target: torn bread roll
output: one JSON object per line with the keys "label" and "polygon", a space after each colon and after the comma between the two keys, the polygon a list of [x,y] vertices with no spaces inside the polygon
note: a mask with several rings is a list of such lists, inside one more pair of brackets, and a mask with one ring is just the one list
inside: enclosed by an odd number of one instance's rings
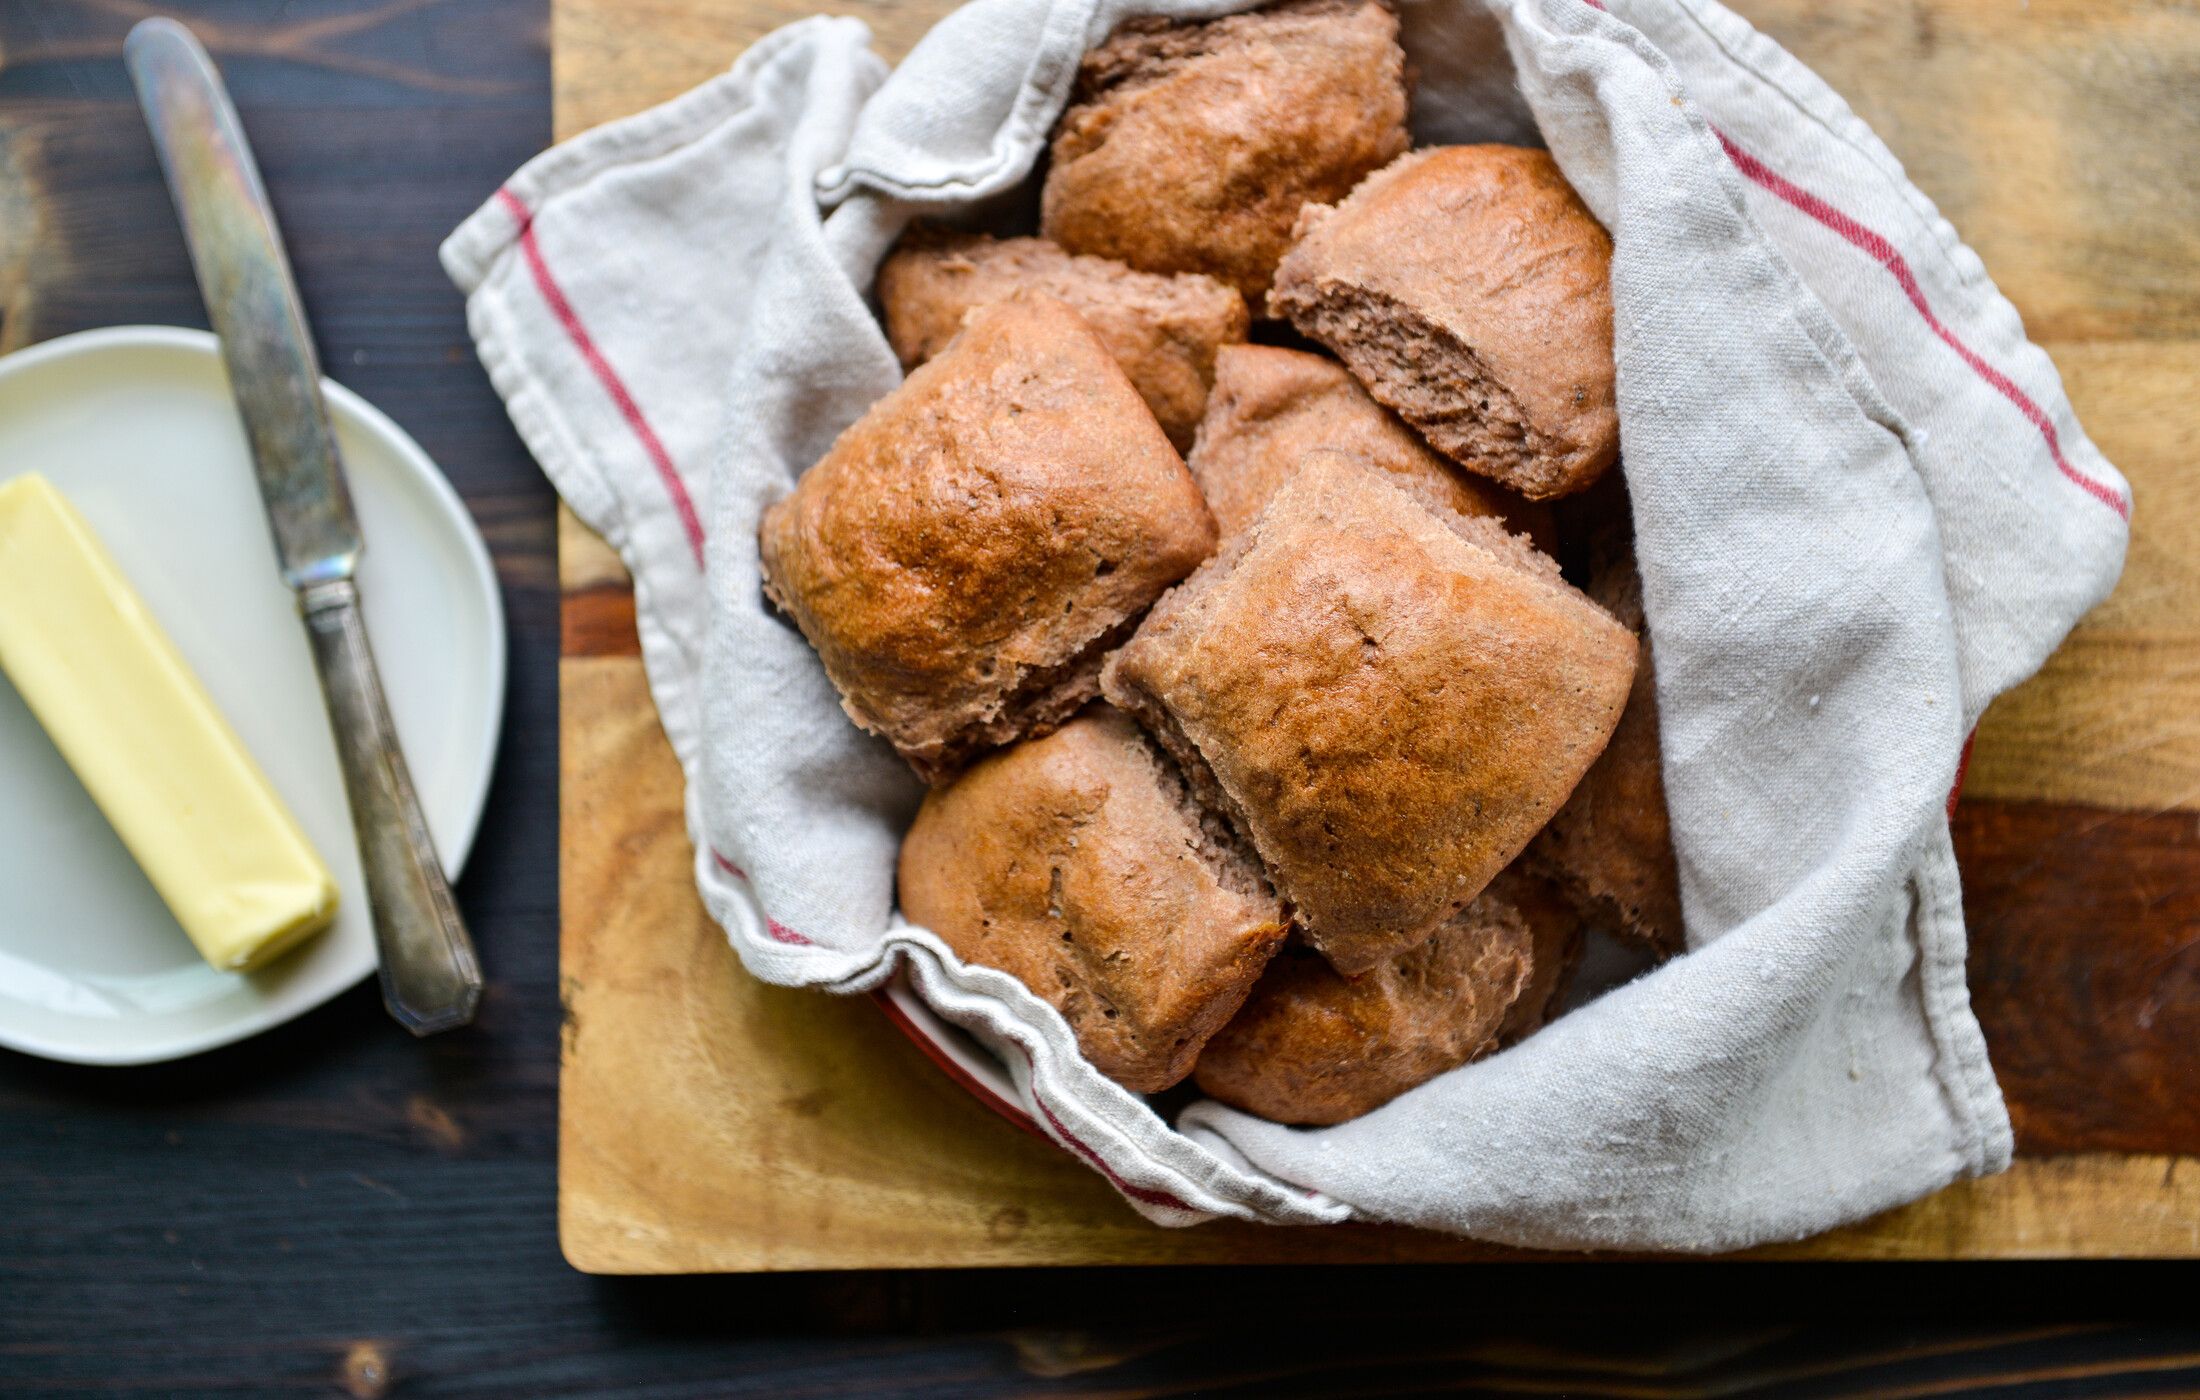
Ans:
{"label": "torn bread roll", "polygon": [[997,753],[928,795],[902,847],[899,864],[900,901],[906,917],[938,934],[964,961],[1005,970],[1062,1014],[1094,1068],[1136,1092],[1158,1092],[1184,1079],[1209,1037],[1233,1015],[1287,932],[1281,909],[1229,832],[1207,819],[1175,772],[1125,716],[1100,705],[1046,737]]}
{"label": "torn bread roll", "polygon": [[1585,928],[1582,916],[1553,881],[1529,871],[1525,856],[1493,880],[1486,893],[1517,909],[1529,931],[1532,954],[1529,979],[1507,1012],[1498,1032],[1500,1045],[1510,1045],[1537,1031],[1554,1017],[1568,994],[1585,945]]}
{"label": "torn bread roll", "polygon": [[1610,743],[1529,850],[1529,862],[1556,882],[1582,913],[1618,938],[1666,957],[1685,951],[1686,940],[1662,769],[1653,644],[1646,631],[1641,582],[1630,546],[1615,544],[1598,549],[1586,592],[1641,637],[1641,661]]}
{"label": "torn bread roll", "polygon": [[1344,974],[1361,972],[1426,938],[1470,902],[1546,823],[1605,745],[1630,686],[1636,649],[1631,632],[1563,581],[1551,560],[1490,521],[1431,510],[1376,471],[1334,452],[1311,455],[1248,528],[1154,609],[1103,670],[1106,697],[1136,716],[1185,769],[1197,792],[1245,835],[1310,941]]}
{"label": "torn bread roll", "polygon": [[1411,153],[1368,178],[1341,205],[1306,209],[1269,297],[1268,308],[1337,354],[1377,399],[1415,427],[1433,447],[1468,468],[1536,499],[1562,496],[1586,488],[1614,462],[1619,449],[1610,276],[1612,242],[1544,151],[1501,145],[1441,147]]}

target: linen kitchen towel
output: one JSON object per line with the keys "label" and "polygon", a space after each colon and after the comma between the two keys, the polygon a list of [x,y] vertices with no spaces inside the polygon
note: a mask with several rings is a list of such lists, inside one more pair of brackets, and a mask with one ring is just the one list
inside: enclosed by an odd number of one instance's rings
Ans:
{"label": "linen kitchen towel", "polygon": [[2080,430],[2051,365],[1973,255],[1839,96],[1782,49],[1711,0],[1406,0],[1403,41],[1421,77],[1412,117],[1418,142],[1541,141],[1612,234],[1619,414],[1649,618],[1657,640],[1663,757],[1692,951],[1507,1049],[1335,1128],[1292,1130],[1203,1101],[1171,1123],[1084,1064],[1062,1019],[1005,974],[964,964],[892,910],[895,851],[920,789],[889,749],[849,725],[815,656],[759,592],[757,519],[900,372],[866,301],[875,267],[906,222],[1000,197],[1028,179],[1085,50],[1135,13],[1201,18],[1245,7],[1218,0],[978,0],[947,18],[890,74],[855,20],[814,18],[771,34],[714,81],[663,107],[581,136],[529,163],[444,246],[484,362],[520,430],[565,498],[628,562],[654,698],[685,770],[698,885],[750,971],[771,982],[859,992],[903,970],[937,1010],[999,1049],[1032,1116],[1158,1222],[1396,1220],[1524,1246],[1712,1251],[1807,1235],[2008,1164],[2012,1134],[1964,984],[1965,933],[1946,813],[1967,733],[1992,697],[2029,675],[2118,577],[2128,533],[2129,489]]}

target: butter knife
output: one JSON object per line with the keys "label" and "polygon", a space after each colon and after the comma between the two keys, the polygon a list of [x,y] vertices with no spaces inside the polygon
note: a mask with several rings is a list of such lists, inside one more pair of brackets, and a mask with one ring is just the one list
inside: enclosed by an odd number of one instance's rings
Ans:
{"label": "butter knife", "polygon": [[322,683],[361,854],[378,950],[381,988],[390,1014],[418,1036],[470,1022],[483,986],[477,959],[427,829],[395,732],[362,619],[354,577],[363,542],[322,398],[318,363],[271,208],[233,105],[206,51],[185,27],[163,17],[139,22],[127,37],[124,53],[169,186],[242,418],[284,577],[296,595]]}

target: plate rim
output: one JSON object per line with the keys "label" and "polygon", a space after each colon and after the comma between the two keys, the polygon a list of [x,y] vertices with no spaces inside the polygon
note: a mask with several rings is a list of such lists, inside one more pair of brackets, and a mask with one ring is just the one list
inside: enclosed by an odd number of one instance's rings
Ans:
{"label": "plate rim", "polygon": [[[485,609],[491,637],[484,698],[489,711],[488,738],[467,788],[470,795],[445,863],[454,884],[468,863],[484,812],[503,735],[509,670],[509,633],[494,561],[470,511],[439,465],[404,428],[379,408],[323,372],[320,382],[332,425],[344,420],[376,441],[425,487],[437,510],[451,522]],[[295,1004],[262,1003],[247,1013],[208,1029],[141,1046],[110,1051],[23,1033],[0,1016],[0,1047],[52,1061],[98,1067],[128,1067],[170,1062],[239,1042],[312,1012],[376,973],[378,964],[370,949],[364,960]],[[124,324],[62,334],[0,356],[0,379],[35,370],[49,362],[121,350],[153,348],[179,350],[208,357],[227,375],[216,334],[197,328],[151,324]]]}
{"label": "plate rim", "polygon": [[1021,1102],[1021,1097],[1007,1063],[946,1021],[911,985],[905,970],[871,993],[874,1000],[889,1021],[946,1075],[993,1113],[1042,1140],[1052,1141]]}

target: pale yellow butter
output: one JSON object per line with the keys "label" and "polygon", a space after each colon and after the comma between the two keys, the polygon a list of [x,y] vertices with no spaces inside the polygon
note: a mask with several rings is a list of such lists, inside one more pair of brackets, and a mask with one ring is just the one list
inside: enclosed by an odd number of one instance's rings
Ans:
{"label": "pale yellow butter", "polygon": [[248,972],[329,924],[338,896],[328,869],[196,677],[80,514],[42,477],[32,473],[0,485],[0,670],[4,670],[206,960],[218,969]]}

